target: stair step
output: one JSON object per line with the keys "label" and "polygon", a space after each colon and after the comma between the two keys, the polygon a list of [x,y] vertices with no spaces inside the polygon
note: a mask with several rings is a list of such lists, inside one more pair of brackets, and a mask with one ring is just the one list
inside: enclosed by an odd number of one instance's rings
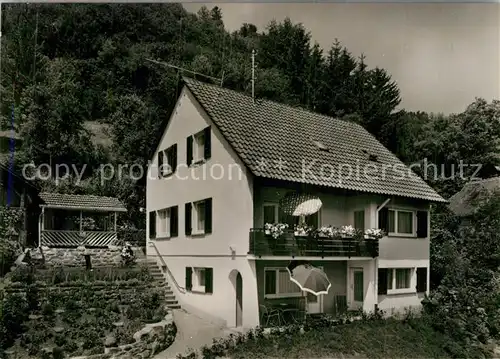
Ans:
{"label": "stair step", "polygon": [[170,309],[181,309],[181,306],[178,304],[174,304],[176,305],[168,305],[166,306]]}

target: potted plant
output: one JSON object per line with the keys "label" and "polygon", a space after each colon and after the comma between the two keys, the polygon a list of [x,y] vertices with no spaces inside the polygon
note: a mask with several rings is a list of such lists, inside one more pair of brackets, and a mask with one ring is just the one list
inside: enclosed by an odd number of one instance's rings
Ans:
{"label": "potted plant", "polygon": [[346,226],[342,226],[340,230],[340,235],[342,239],[342,244],[344,252],[349,256],[351,255],[351,254],[355,248],[353,244],[353,239],[356,233],[356,231],[354,227],[350,225]]}
{"label": "potted plant", "polygon": [[375,241],[380,239],[386,234],[380,229],[367,229],[364,234],[364,237],[368,251],[374,255],[375,247]]}
{"label": "potted plant", "polygon": [[333,241],[331,240],[339,239],[340,237],[340,233],[338,229],[333,227],[331,225],[329,226],[324,226],[319,228],[316,232],[316,237],[318,238],[318,242],[322,244],[322,248],[324,248],[326,242],[326,247],[333,252],[335,247],[327,243]]}
{"label": "potted plant", "polygon": [[275,224],[266,223],[265,226],[265,234],[272,237],[272,240],[268,241],[269,245],[273,252],[277,250],[278,244],[282,244],[282,237],[286,230],[288,229],[289,225],[285,223],[273,223]]}

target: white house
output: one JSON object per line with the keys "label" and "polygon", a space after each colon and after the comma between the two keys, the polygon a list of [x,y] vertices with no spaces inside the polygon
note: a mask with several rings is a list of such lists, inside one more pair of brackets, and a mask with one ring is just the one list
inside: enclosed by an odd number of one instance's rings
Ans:
{"label": "white house", "polygon": [[[432,202],[446,201],[407,168],[371,135],[359,125],[270,101],[258,99],[224,88],[185,78],[183,89],[153,155],[147,182],[147,211],[148,255],[153,256],[162,268],[180,306],[188,311],[230,327],[259,325],[263,306],[270,302],[303,299],[304,295],[289,278],[285,268],[291,259],[305,259],[324,269],[333,284],[327,296],[307,296],[305,308],[310,313],[333,313],[343,307],[373,311],[376,307],[388,311],[417,306],[429,288],[429,209]],[[280,212],[279,200],[290,191],[314,193],[324,202],[320,212],[305,219],[312,226],[332,226],[352,225],[358,228],[383,228],[389,234],[367,249],[354,251],[310,242],[301,247],[299,237],[287,233],[285,240],[277,241],[262,230],[265,223],[294,221]]]}

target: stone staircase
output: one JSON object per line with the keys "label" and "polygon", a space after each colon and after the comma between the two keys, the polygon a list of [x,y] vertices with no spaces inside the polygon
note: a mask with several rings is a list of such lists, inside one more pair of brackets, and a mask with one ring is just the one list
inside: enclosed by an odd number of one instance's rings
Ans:
{"label": "stone staircase", "polygon": [[166,277],[156,262],[152,260],[147,260],[146,263],[149,271],[153,278],[155,282],[159,283],[165,290],[166,294],[166,306],[170,309],[180,309],[181,307],[176,299],[176,298],[169,283],[167,281]]}

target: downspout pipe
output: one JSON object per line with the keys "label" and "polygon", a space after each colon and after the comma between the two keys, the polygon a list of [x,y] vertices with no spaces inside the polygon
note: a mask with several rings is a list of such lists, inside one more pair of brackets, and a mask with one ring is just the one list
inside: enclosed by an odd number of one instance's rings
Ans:
{"label": "downspout pipe", "polygon": [[[375,260],[374,280],[374,284],[375,296],[377,298],[376,303],[374,307],[375,311],[378,311],[378,273],[379,263],[378,256]],[[391,198],[387,198],[381,205],[377,206],[376,217],[376,222],[378,228],[378,218],[380,210],[381,210],[390,202]]]}
{"label": "downspout pipe", "polygon": [[[391,198],[387,198],[382,204],[377,207],[377,216],[379,212],[382,209],[390,202]],[[378,218],[377,219],[378,221]]]}

